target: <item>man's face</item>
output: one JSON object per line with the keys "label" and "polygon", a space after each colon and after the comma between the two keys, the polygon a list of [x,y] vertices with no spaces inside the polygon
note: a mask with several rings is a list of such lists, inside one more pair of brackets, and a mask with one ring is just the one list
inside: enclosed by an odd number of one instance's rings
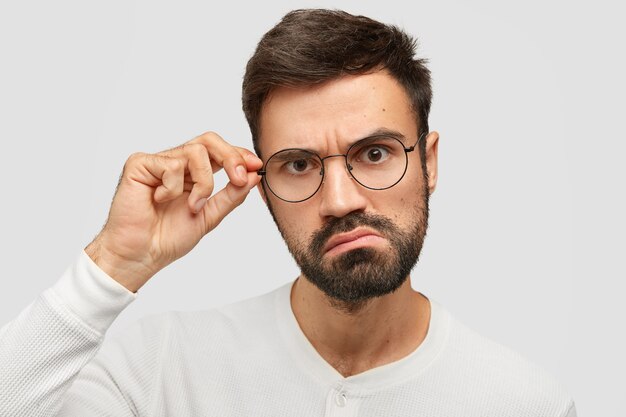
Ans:
{"label": "man's face", "polygon": [[[337,305],[351,310],[372,298],[393,292],[405,282],[420,253],[427,226],[429,195],[436,185],[436,159],[437,133],[428,136],[427,161],[430,173],[427,180],[421,166],[418,150],[408,153],[408,167],[402,180],[390,189],[373,190],[363,187],[350,176],[343,157],[325,159],[324,182],[314,196],[302,202],[294,203],[282,201],[267,190],[263,194],[274,219],[290,251],[301,269],[303,276],[325,293]],[[414,145],[418,137],[417,123],[405,90],[385,71],[370,74],[344,77],[318,86],[299,89],[280,88],[273,91],[262,110],[260,146],[264,162],[275,152],[288,148],[302,148],[312,150],[322,157],[345,153],[351,144],[382,129],[399,132],[406,148]]]}

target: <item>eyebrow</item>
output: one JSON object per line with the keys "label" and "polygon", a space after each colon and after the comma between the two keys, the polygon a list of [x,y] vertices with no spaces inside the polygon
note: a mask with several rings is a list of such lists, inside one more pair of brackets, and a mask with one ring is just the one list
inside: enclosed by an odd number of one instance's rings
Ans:
{"label": "eyebrow", "polygon": [[272,156],[279,161],[285,161],[293,159],[295,155],[304,155],[312,153],[315,154],[315,152],[302,148],[289,148],[279,151]]}
{"label": "eyebrow", "polygon": [[[374,139],[378,139],[384,137],[390,138],[394,138],[404,143],[405,136],[401,133],[397,131],[383,127],[381,127],[372,131],[365,136],[355,139],[351,141],[347,144],[346,150],[355,143],[363,140]],[[298,148],[288,148],[282,150],[302,150],[319,155],[321,154],[316,150],[311,148],[300,147]]]}
{"label": "eyebrow", "polygon": [[406,138],[402,133],[386,128],[382,127],[375,130],[371,132],[366,136],[356,140],[350,143],[349,146],[361,140],[371,139],[383,137],[388,137],[397,139],[401,141]]}

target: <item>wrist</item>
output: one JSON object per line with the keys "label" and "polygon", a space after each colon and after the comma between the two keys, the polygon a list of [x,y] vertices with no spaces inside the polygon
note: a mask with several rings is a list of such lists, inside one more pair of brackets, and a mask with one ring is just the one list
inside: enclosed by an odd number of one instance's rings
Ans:
{"label": "wrist", "polygon": [[126,288],[135,294],[154,274],[143,263],[127,259],[111,250],[102,244],[98,236],[84,249],[85,252],[98,267],[110,277]]}

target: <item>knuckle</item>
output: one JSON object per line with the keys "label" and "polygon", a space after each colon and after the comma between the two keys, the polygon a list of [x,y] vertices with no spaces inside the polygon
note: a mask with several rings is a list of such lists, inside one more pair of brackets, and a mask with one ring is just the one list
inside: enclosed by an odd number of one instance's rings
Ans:
{"label": "knuckle", "polygon": [[206,147],[199,143],[189,143],[191,144],[186,144],[186,146],[185,151],[192,155],[197,156],[203,156],[204,154],[208,154]]}
{"label": "knuckle", "polygon": [[182,171],[184,168],[184,164],[180,159],[174,158],[170,158],[167,163],[168,169],[172,170],[173,171]]}
{"label": "knuckle", "polygon": [[118,181],[118,185],[121,183],[122,179],[127,173],[131,169],[141,164],[141,162],[145,160],[146,154],[141,152],[135,152],[130,155],[125,162],[122,169],[122,172]]}
{"label": "knuckle", "polygon": [[190,141],[190,143],[194,143],[207,144],[213,143],[220,137],[216,132],[212,131],[207,131],[196,137],[194,140]]}
{"label": "knuckle", "polygon": [[201,136],[208,140],[215,140],[222,137],[214,131],[208,131],[204,133]]}
{"label": "knuckle", "polygon": [[141,152],[133,152],[128,158],[126,162],[126,165],[131,165],[136,163],[139,161],[144,159],[146,155],[145,153]]}

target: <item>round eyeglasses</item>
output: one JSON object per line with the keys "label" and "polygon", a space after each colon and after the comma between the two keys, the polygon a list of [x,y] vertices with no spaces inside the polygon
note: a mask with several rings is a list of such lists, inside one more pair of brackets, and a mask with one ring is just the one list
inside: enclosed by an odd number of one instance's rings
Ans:
{"label": "round eyeglasses", "polygon": [[329,155],[323,158],[314,152],[305,149],[291,148],[281,150],[273,154],[258,172],[263,178],[267,187],[276,197],[287,202],[295,203],[304,201],[312,197],[319,189],[323,183],[325,171],[324,162],[327,158],[344,157],[347,169],[353,179],[366,188],[374,190],[382,190],[390,188],[399,183],[406,173],[408,165],[408,153],[412,152],[426,133],[422,133],[413,146],[406,147],[396,135],[384,134],[371,136],[353,143],[345,154],[337,154]]}

